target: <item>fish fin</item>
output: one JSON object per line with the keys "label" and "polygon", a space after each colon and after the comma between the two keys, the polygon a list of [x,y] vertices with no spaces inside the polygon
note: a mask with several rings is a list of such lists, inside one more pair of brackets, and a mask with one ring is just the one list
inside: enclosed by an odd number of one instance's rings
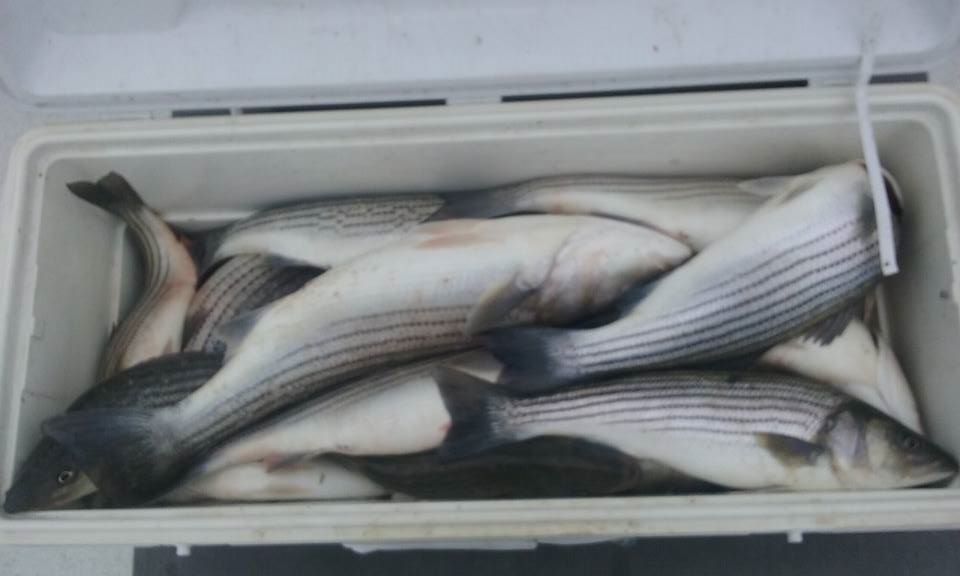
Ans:
{"label": "fish fin", "polygon": [[503,409],[509,401],[509,396],[495,385],[471,375],[448,367],[440,366],[434,372],[434,377],[446,408],[450,415],[451,426],[437,452],[445,459],[458,459],[514,440],[503,417]]}
{"label": "fish fin", "polygon": [[95,183],[84,181],[80,181],[68,183],[67,187],[75,196],[117,215],[123,216],[123,211],[143,206],[144,202],[139,195],[128,182],[125,178],[114,172],[110,172]]}
{"label": "fish fin", "polygon": [[482,338],[483,344],[505,366],[498,379],[498,383],[515,390],[527,392],[547,390],[563,386],[575,379],[575,374],[563,361],[561,352],[568,346],[569,336],[565,330],[553,328],[543,328],[526,327],[493,330]]}
{"label": "fish fin", "polygon": [[265,254],[260,254],[264,259],[264,264],[273,268],[292,268],[296,267],[300,268],[307,267],[316,269],[318,266],[307,261],[274,254]]}
{"label": "fish fin", "polygon": [[110,505],[136,505],[152,500],[182,472],[176,461],[176,454],[172,452],[174,444],[170,441],[173,431],[153,410],[132,409],[94,409],[68,413],[43,423],[43,433],[58,442],[78,461],[81,467],[96,484],[98,489]]}
{"label": "fish fin", "polygon": [[510,209],[505,209],[505,204],[501,202],[496,202],[490,193],[482,191],[443,195],[444,204],[424,222],[469,218],[493,218],[503,216],[511,213]]}
{"label": "fish fin", "polygon": [[854,303],[846,307],[821,321],[809,328],[802,336],[804,340],[816,343],[825,346],[829,345],[832,341],[844,332],[849,324],[855,319],[859,319],[863,315],[864,307],[863,299],[857,299]]}
{"label": "fish fin", "polygon": [[892,349],[884,339],[871,332],[878,352],[877,381],[877,387],[881,398],[888,408],[887,412],[901,423],[915,432],[923,435],[924,429],[910,385]]}
{"label": "fish fin", "polygon": [[536,290],[532,289],[521,289],[517,287],[516,278],[514,277],[488,289],[469,313],[465,330],[467,334],[471,336],[495,327],[502,323],[509,315],[514,310]]}
{"label": "fish fin", "polygon": [[224,357],[227,361],[233,356],[236,350],[241,344],[266,311],[272,305],[268,305],[243,313],[220,325],[214,331],[216,336],[224,343],[225,347]]}
{"label": "fish fin", "polygon": [[695,365],[700,369],[708,369],[712,371],[736,372],[745,371],[756,368],[756,364],[766,351],[733,357],[712,360],[703,364]]}
{"label": "fish fin", "polygon": [[776,434],[757,434],[758,443],[766,449],[787,466],[805,466],[814,464],[819,457],[825,450],[822,446],[793,437]]}
{"label": "fish fin", "polygon": [[661,275],[654,279],[631,287],[609,305],[594,313],[570,325],[569,328],[580,329],[589,329],[604,326],[622,318],[638,307],[656,287],[665,275]]}
{"label": "fish fin", "polygon": [[772,197],[790,188],[795,176],[775,176],[771,177],[764,177],[742,181],[737,186],[740,190],[757,196],[766,197]]}

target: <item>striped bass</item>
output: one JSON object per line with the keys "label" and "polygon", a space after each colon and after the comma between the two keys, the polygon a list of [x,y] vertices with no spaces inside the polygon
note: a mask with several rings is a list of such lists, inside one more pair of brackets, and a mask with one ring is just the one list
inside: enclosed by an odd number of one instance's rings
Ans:
{"label": "striped bass", "polygon": [[444,205],[432,216],[431,220],[458,218],[490,218],[522,213],[584,214],[601,216],[632,222],[652,228],[683,242],[697,252],[731,232],[786,183],[785,179],[768,178],[741,182],[733,179],[683,178],[656,178],[586,174],[540,178],[481,191],[445,195]]}
{"label": "striped bass", "polygon": [[263,463],[249,463],[225,469],[190,480],[161,498],[164,503],[184,504],[208,501],[224,501],[247,502],[365,499],[387,496],[387,491],[364,476],[343,466],[324,459],[314,459],[294,463],[280,468],[271,468]]}
{"label": "striped bass", "polygon": [[[169,355],[152,359],[118,373],[84,393],[69,406],[69,412],[101,408],[135,406],[144,408],[168,406],[178,402],[207,382],[222,365],[222,355],[195,352]],[[21,465],[12,486],[6,495],[3,506],[5,512],[11,513],[64,507],[96,491],[92,478],[100,477],[99,471],[92,468],[90,477],[82,471],[77,461],[59,444],[49,438],[43,438]]]}
{"label": "striped bass", "polygon": [[323,268],[339,265],[362,254],[395,241],[424,221],[470,218],[489,218],[521,213],[579,214],[604,216],[640,224],[660,231],[699,250],[729,232],[754,211],[782,183],[773,179],[740,182],[730,179],[651,178],[628,176],[574,175],[542,178],[483,190],[440,195],[422,194],[336,198],[265,210],[210,234],[205,247],[207,267],[222,259],[241,254],[267,254]]}
{"label": "striped bass", "polygon": [[881,275],[873,207],[863,166],[853,163],[823,169],[793,178],[787,190],[770,200],[734,232],[712,244],[675,271],[663,278],[628,314],[604,326],[590,329],[526,328],[499,330],[487,339],[488,346],[508,368],[502,379],[535,388],[550,388],[608,373],[699,364],[757,354],[804,332],[848,306],[879,281]]}
{"label": "striped bass", "polygon": [[139,195],[121,175],[111,172],[96,182],[74,182],[67,184],[68,189],[78,197],[120,217],[132,232],[139,251],[145,262],[146,290],[126,318],[113,331],[101,361],[97,379],[101,380],[150,358],[180,351],[184,319],[197,282],[196,266],[191,256],[179,238],[161,218],[143,202]]}
{"label": "striped bass", "polygon": [[184,329],[185,351],[225,352],[226,345],[217,333],[217,329],[237,317],[257,309],[294,292],[321,273],[320,269],[304,266],[279,266],[267,257],[256,255],[242,255],[233,257],[217,267],[196,292],[187,311]]}
{"label": "striped bass", "polygon": [[448,368],[436,376],[453,424],[440,450],[449,457],[463,456],[505,443],[549,435],[569,436],[607,445],[638,458],[654,459],[685,474],[730,488],[747,489],[778,488],[803,491],[849,489],[883,489],[917,486],[954,478],[959,468],[956,460],[937,446],[874,409],[827,386],[780,374],[697,372],[640,373],[532,396],[520,396]]}
{"label": "striped bass", "polygon": [[102,480],[98,488],[116,503],[131,503],[153,498],[171,485],[199,456],[249,426],[324,389],[385,366],[471,346],[473,334],[494,326],[520,322],[566,323],[605,307],[633,284],[679,264],[691,254],[685,245],[651,230],[629,224],[590,217],[558,216],[520,216],[490,221],[447,221],[423,225],[402,241],[331,270],[257,314],[235,322],[227,364],[208,384],[175,407],[153,411],[133,410],[69,415],[48,422],[44,429],[90,465],[105,461],[115,474]]}
{"label": "striped bass", "polygon": [[401,238],[436,212],[444,201],[438,196],[427,194],[374,196],[329,199],[264,210],[209,235],[205,247],[205,269],[222,259],[243,254],[267,254],[316,267],[327,268],[340,265],[362,254],[389,244]]}

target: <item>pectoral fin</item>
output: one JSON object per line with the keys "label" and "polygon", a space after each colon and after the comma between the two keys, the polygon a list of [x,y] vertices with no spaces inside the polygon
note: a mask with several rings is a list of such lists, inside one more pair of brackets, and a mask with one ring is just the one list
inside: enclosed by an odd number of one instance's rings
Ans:
{"label": "pectoral fin", "polygon": [[484,294],[468,316],[466,329],[467,335],[474,335],[499,326],[506,320],[510,313],[519,307],[536,289],[530,288],[521,288],[516,281],[516,276],[490,287]]}

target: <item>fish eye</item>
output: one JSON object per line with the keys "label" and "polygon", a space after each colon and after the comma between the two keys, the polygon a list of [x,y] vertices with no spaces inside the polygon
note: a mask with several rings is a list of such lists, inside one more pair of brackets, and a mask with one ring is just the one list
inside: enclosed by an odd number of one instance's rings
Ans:
{"label": "fish eye", "polygon": [[917,450],[920,446],[920,440],[914,435],[906,433],[902,433],[899,439],[899,444],[904,450],[911,451]]}
{"label": "fish eye", "polygon": [[72,482],[75,478],[76,474],[74,470],[70,469],[65,469],[60,472],[57,476],[56,480],[59,485],[64,486]]}

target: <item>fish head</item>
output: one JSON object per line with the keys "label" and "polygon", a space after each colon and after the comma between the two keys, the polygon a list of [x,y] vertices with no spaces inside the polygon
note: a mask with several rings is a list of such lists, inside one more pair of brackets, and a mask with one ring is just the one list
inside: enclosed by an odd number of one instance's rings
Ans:
{"label": "fish head", "polygon": [[78,464],[66,450],[49,438],[44,438],[23,464],[20,472],[4,499],[3,508],[6,513],[15,513],[33,510],[47,510],[65,507],[96,491],[95,485],[86,474],[82,472]]}
{"label": "fish head", "polygon": [[924,485],[951,479],[959,472],[957,460],[930,441],[874,408],[858,402],[849,402],[840,406],[825,420],[821,433],[821,444],[827,449],[833,470],[841,485],[848,488],[873,489],[896,488]]}

